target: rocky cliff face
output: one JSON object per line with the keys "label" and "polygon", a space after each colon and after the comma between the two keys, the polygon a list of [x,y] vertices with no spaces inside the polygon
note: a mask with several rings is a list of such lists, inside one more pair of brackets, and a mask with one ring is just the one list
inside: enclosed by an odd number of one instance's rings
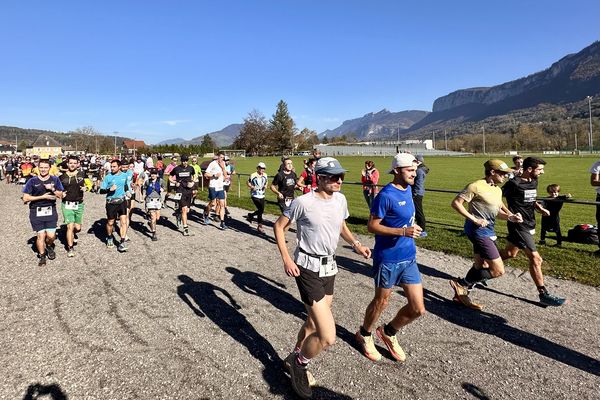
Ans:
{"label": "rocky cliff face", "polygon": [[[491,105],[513,97],[525,95],[529,92],[534,92],[556,83],[560,84],[561,88],[569,89],[568,85],[574,89],[587,84],[591,81],[600,77],[600,42],[596,42],[578,53],[569,55],[554,63],[550,68],[523,78],[492,87],[474,88],[459,90],[435,100],[432,108],[433,112],[441,112],[470,104]],[[574,101],[567,92],[563,101]],[[562,99],[555,97],[551,100],[560,102]],[[546,101],[542,96],[539,102]],[[600,91],[597,87],[596,92]]]}
{"label": "rocky cliff face", "polygon": [[426,116],[429,112],[416,110],[403,111],[395,113],[385,109],[375,113],[371,112],[359,118],[344,121],[340,126],[332,130],[327,130],[321,133],[319,136],[335,137],[345,135],[353,136],[361,140],[369,140],[385,138],[395,135],[400,130],[406,130]]}

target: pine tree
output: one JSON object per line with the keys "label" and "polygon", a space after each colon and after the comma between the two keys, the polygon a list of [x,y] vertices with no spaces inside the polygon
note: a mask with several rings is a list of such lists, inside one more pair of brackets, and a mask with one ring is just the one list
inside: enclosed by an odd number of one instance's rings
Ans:
{"label": "pine tree", "polygon": [[289,113],[287,104],[282,100],[280,100],[275,113],[270,121],[271,143],[273,147],[273,151],[279,154],[288,154],[293,152],[294,146],[293,139],[296,132],[295,124]]}

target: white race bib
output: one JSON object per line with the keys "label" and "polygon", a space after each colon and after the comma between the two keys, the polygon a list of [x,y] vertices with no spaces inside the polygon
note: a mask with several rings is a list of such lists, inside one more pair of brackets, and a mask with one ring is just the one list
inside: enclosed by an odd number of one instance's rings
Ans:
{"label": "white race bib", "polygon": [[53,214],[52,210],[52,206],[48,206],[46,207],[37,207],[36,212],[36,216],[39,217],[50,216]]}
{"label": "white race bib", "polygon": [[333,256],[329,256],[331,257],[325,257],[321,258],[321,264],[319,272],[319,277],[324,277],[333,276],[337,274],[338,272],[337,264]]}
{"label": "white race bib", "polygon": [[66,201],[65,204],[65,209],[72,210],[78,210],[79,208],[79,204],[78,202],[74,202]]}
{"label": "white race bib", "polygon": [[284,202],[286,207],[289,207],[290,206],[292,201],[293,201],[293,198],[285,198]]}
{"label": "white race bib", "polygon": [[535,235],[535,231],[536,233],[535,229],[532,229],[528,232],[532,235]]}
{"label": "white race bib", "polygon": [[150,210],[162,209],[162,204],[159,198],[150,198],[146,203],[146,208]]}

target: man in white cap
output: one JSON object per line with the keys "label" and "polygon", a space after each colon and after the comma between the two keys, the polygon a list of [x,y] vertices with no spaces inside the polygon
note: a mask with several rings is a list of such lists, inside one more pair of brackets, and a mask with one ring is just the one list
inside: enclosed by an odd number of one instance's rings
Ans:
{"label": "man in white cap", "polygon": [[[297,341],[294,349],[286,359],[284,364],[290,373],[293,389],[303,399],[311,398],[312,393],[309,381],[308,363],[325,349],[335,343],[336,331],[335,324],[331,309],[334,287],[335,276],[338,271],[335,259],[335,252],[340,236],[358,253],[367,258],[371,255],[371,250],[355,239],[345,222],[349,215],[346,198],[339,192],[346,172],[335,158],[327,157],[318,160],[315,169],[318,180],[317,189],[295,199],[276,222],[274,228],[277,245],[282,257],[286,274],[295,277],[301,298],[306,308],[308,317],[297,336]],[[298,245],[292,259],[286,245],[284,228],[292,223],[296,221]]]}
{"label": "man in white cap", "polygon": [[394,286],[402,286],[408,303],[400,309],[390,322],[377,328],[375,333],[388,349],[393,358],[398,361],[403,361],[407,358],[396,337],[396,333],[402,328],[424,314],[425,310],[421,277],[416,260],[416,247],[414,239],[420,237],[422,230],[415,222],[415,211],[411,187],[414,181],[418,164],[414,156],[408,153],[399,153],[394,157],[389,173],[394,175],[393,181],[384,187],[375,198],[371,207],[371,213],[368,223],[368,231],[375,234],[375,245],[373,253],[373,274],[375,285],[375,295],[366,310],[363,322],[355,336],[365,356],[373,361],[381,360],[381,355],[375,346],[372,331],[387,305]]}

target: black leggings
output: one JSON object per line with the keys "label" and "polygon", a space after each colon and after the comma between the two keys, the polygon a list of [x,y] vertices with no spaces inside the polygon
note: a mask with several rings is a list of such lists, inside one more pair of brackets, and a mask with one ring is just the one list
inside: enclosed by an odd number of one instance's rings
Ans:
{"label": "black leggings", "polygon": [[265,200],[266,199],[262,198],[251,197],[252,200],[257,209],[257,211],[253,212],[252,215],[256,216],[258,224],[262,224],[263,220],[263,215],[265,207]]}
{"label": "black leggings", "polygon": [[[600,228],[600,205],[596,205],[596,217],[597,227]],[[596,197],[596,202],[600,202],[600,193],[598,193]],[[600,242],[599,244],[599,249],[600,247]]]}

